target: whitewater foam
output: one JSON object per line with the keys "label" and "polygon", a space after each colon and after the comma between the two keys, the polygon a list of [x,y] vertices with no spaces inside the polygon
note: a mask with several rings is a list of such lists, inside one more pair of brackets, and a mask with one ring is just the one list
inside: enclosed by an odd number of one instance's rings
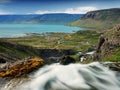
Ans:
{"label": "whitewater foam", "polygon": [[96,62],[86,65],[76,64],[66,65],[68,66],[58,65],[59,64],[55,65],[55,64],[48,66],[43,67],[43,68],[38,70],[35,74],[36,75],[31,76],[31,80],[32,79],[29,83],[25,84],[24,83],[24,88],[20,89],[23,90],[120,90],[120,82],[117,78],[114,72],[110,71],[106,66],[105,68],[102,64]]}

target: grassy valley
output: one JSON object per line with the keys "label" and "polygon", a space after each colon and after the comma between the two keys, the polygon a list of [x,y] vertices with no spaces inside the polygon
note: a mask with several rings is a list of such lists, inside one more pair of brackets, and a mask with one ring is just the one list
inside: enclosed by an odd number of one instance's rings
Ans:
{"label": "grassy valley", "polygon": [[91,30],[87,30],[81,31],[81,30],[74,33],[49,33],[41,35],[33,35],[25,37],[17,38],[12,38],[7,40],[11,40],[9,41],[13,42],[24,45],[31,46],[37,48],[56,49],[54,48],[59,49],[73,49],[79,51],[81,51],[86,50],[92,46],[95,46],[98,41],[99,36],[102,34],[102,33]]}
{"label": "grassy valley", "polygon": [[[28,36],[23,37],[13,38],[1,39],[0,42],[0,59],[10,63],[13,62],[17,61],[22,60],[33,57],[40,57],[44,59],[47,63],[51,63],[56,62],[55,60],[51,61],[50,58],[57,57],[61,58],[66,55],[71,57],[75,55],[78,52],[84,52],[91,51],[96,49],[96,45],[98,42],[99,37],[102,33],[91,30],[82,30],[72,33],[54,33],[38,34],[32,34]],[[75,58],[74,58],[77,62],[79,60]],[[79,57],[78,55],[77,58]]]}

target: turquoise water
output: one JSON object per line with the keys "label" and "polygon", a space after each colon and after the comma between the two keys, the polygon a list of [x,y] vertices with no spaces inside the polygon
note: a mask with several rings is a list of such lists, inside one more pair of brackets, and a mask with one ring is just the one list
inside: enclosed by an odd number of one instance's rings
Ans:
{"label": "turquoise water", "polygon": [[23,36],[30,33],[40,33],[53,32],[57,32],[72,33],[74,31],[80,30],[84,30],[86,28],[74,27],[62,25],[57,25],[53,24],[55,25],[51,24],[0,24],[0,36],[1,38],[8,37],[18,37]]}

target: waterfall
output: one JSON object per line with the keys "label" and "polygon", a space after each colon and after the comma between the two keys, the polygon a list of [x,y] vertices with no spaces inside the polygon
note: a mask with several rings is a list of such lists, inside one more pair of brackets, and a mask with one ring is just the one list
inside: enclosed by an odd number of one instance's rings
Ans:
{"label": "waterfall", "polygon": [[53,65],[46,66],[40,69],[32,75],[30,76],[31,80],[27,83],[23,84],[20,90],[120,90],[120,82],[114,72],[108,69],[108,68],[101,64],[97,62],[93,62],[95,63],[87,64],[72,64],[64,66],[64,65],[53,64]]}

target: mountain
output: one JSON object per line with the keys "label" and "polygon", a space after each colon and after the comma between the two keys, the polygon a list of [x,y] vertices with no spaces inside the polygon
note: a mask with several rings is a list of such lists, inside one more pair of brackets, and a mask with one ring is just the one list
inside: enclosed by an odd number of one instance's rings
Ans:
{"label": "mountain", "polygon": [[120,23],[120,8],[115,8],[113,9],[106,9],[102,10],[92,11],[87,13],[80,19],[70,24],[70,25],[75,26],[90,27],[90,28],[105,29],[112,28],[113,26],[119,23]]}
{"label": "mountain", "polygon": [[0,23],[19,23],[26,22],[31,19],[39,15],[0,15]]}
{"label": "mountain", "polygon": [[58,24],[69,23],[77,20],[83,16],[83,14],[69,14],[59,13],[55,13],[53,14],[46,14],[34,15],[30,14],[32,15],[0,15],[0,23],[53,23],[53,24],[57,23]]}

